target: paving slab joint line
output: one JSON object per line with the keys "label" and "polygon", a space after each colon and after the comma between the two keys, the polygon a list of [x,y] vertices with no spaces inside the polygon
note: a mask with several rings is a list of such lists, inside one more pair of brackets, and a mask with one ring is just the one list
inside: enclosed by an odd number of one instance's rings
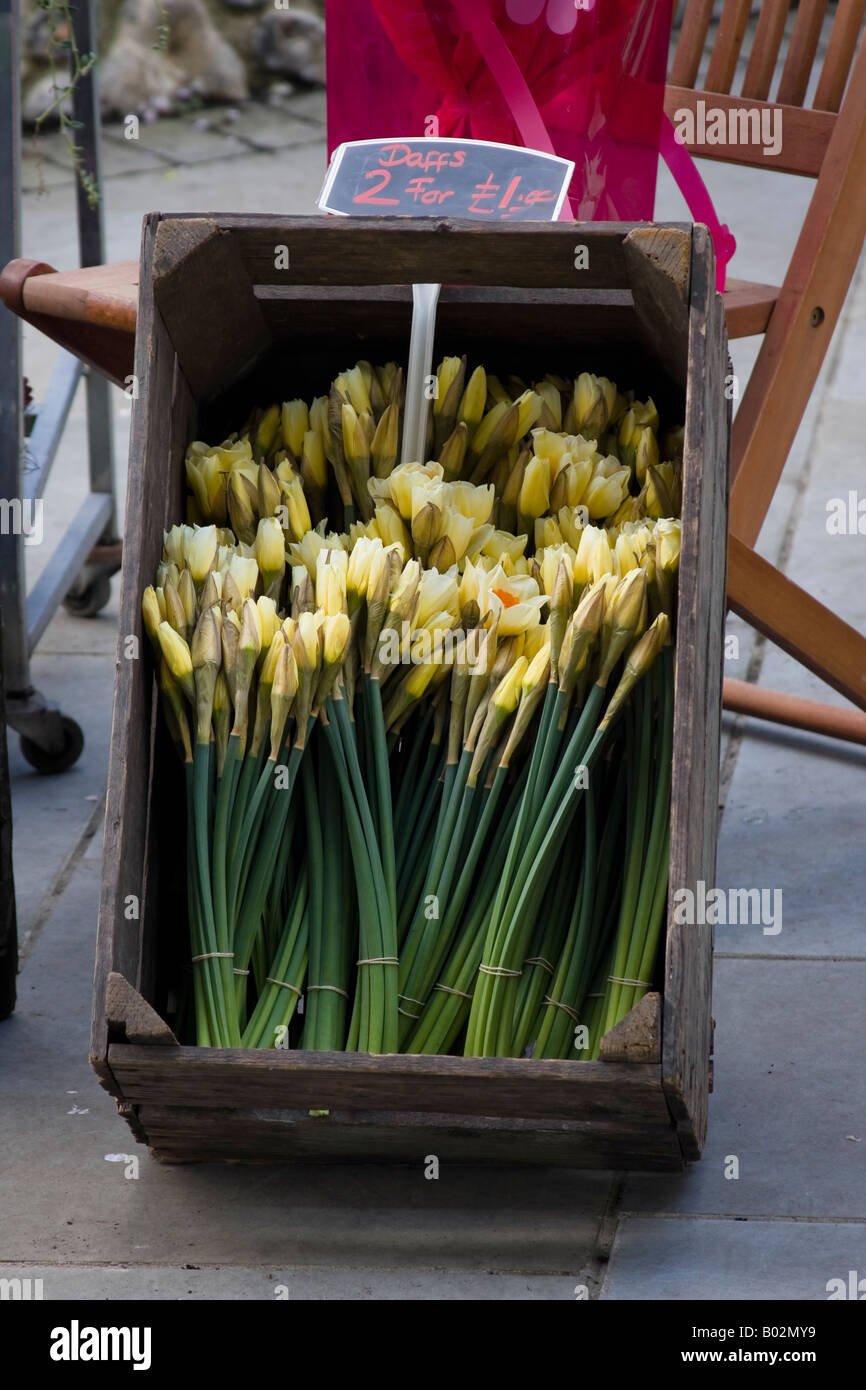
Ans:
{"label": "paving slab joint line", "polygon": [[586,1286],[590,1301],[596,1301],[600,1298],[607,1273],[608,1264],[618,1229],[619,1218],[622,1214],[620,1204],[625,1188],[625,1174],[613,1174],[603,1210],[600,1216],[593,1251],[579,1272],[578,1283]]}
{"label": "paving slab joint line", "polygon": [[787,1224],[804,1224],[824,1226],[855,1225],[866,1225],[866,1216],[836,1215],[809,1216],[796,1214],[719,1212],[693,1212],[629,1209],[623,1208],[619,1214],[623,1218],[658,1221],[694,1222],[699,1221]]}
{"label": "paving slab joint line", "polygon": [[44,927],[69,884],[90,843],[104,821],[106,794],[104,790],[85,826],[39,903],[31,923],[24,931],[19,946],[19,973],[41,934]]}

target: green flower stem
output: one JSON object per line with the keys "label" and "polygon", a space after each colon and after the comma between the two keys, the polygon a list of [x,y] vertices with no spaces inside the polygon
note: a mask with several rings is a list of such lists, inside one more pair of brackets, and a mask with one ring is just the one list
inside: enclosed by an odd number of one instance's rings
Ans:
{"label": "green flower stem", "polygon": [[440,795],[437,791],[438,770],[442,751],[441,743],[434,740],[428,745],[422,771],[410,787],[407,775],[401,787],[400,798],[408,787],[408,801],[405,809],[395,812],[395,847],[398,870],[398,902],[406,901],[399,885],[410,876],[416,859],[419,842],[416,831],[424,810],[432,804],[437,806]]}
{"label": "green flower stem", "polygon": [[585,896],[585,886],[590,873],[591,860],[585,850],[576,887],[574,880],[576,861],[569,857],[563,865],[553,889],[550,905],[541,931],[537,931],[529,953],[533,960],[523,963],[515,1004],[512,1046],[513,1055],[523,1056],[529,1043],[534,1040],[534,1028],[544,996],[549,994],[556,967],[574,916]]}
{"label": "green flower stem", "polygon": [[[669,647],[662,654],[662,659],[657,668],[660,679],[660,721],[657,769],[648,842],[642,870],[640,888],[625,968],[625,978],[649,981],[654,963],[667,886],[669,850],[670,789],[671,784],[673,688],[672,651]],[[614,1021],[619,1022],[646,991],[647,987],[622,986],[614,986],[619,992]]]}
{"label": "green flower stem", "polygon": [[[193,790],[195,855],[198,893],[206,954],[220,952],[214,916],[210,870],[209,829],[210,771],[212,743],[196,743],[193,755]],[[227,957],[217,957],[203,962],[209,971],[212,982],[215,1017],[214,1043],[218,1046],[233,1046],[235,1036],[239,1036],[236,1016],[228,1011],[226,992],[229,985],[233,988],[232,961]]]}
{"label": "green flower stem", "polygon": [[[463,893],[461,903],[467,899],[470,881],[472,894],[465,922],[459,925],[461,907],[456,902],[448,907],[453,920],[446,916],[445,929],[457,934],[447,961],[442,970],[439,984],[460,991],[457,995],[435,988],[410,1040],[403,1050],[408,1053],[433,1055],[447,1052],[460,1030],[469,1012],[471,997],[484,947],[486,921],[506,858],[509,839],[516,823],[519,805],[524,792],[529,765],[525,764],[511,791],[502,818],[502,834],[493,835],[487,847],[487,838],[476,837],[487,849],[487,857],[479,875],[467,874],[458,883],[455,900]],[[485,811],[492,806],[489,798]]]}
{"label": "green flower stem", "polygon": [[[636,741],[634,762],[637,768],[637,776],[632,806],[633,817],[626,854],[626,868],[625,885],[620,913],[612,975],[621,978],[626,976],[629,951],[640,897],[642,870],[647,854],[647,829],[651,774],[653,757],[652,736],[653,701],[649,682],[641,682],[634,695],[636,716],[633,727]],[[619,1009],[621,986],[613,983],[609,991],[603,1031],[608,1032],[620,1016]]]}
{"label": "green flower stem", "polygon": [[[353,791],[346,751],[336,719],[333,700],[329,700],[323,726],[330,744],[341,789],[355,872],[360,918],[360,958],[380,961],[386,955],[396,956],[396,950],[386,951],[383,921],[389,911],[380,862],[378,877],[374,870],[364,829]],[[397,982],[395,966],[376,964],[359,967],[363,972],[359,986],[357,1036],[357,1051],[377,1053],[397,1051]],[[355,1034],[354,1017],[350,1033]]]}
{"label": "green flower stem", "polygon": [[[406,938],[401,947],[400,981],[406,981],[412,971],[416,957],[421,950],[424,939],[430,935],[430,920],[427,916],[426,905],[430,898],[439,896],[439,887],[450,845],[458,830],[464,790],[472,761],[472,753],[464,748],[457,766],[450,764],[446,769],[446,781],[443,787],[443,800],[440,806],[439,820],[420,899],[416,901],[413,920]],[[401,992],[412,994],[401,984]],[[465,819],[460,825],[460,834],[465,827]],[[448,779],[448,772],[453,769],[452,776]]]}
{"label": "green flower stem", "polygon": [[343,896],[343,877],[347,867],[346,838],[342,806],[327,744],[318,740],[319,766],[318,785],[323,824],[328,830],[327,872],[323,872],[322,940],[315,974],[311,954],[306,1002],[305,1025],[302,1046],[307,1050],[341,1050],[345,1044],[352,941],[351,920],[352,906]]}
{"label": "green flower stem", "polygon": [[243,1035],[242,1047],[274,1047],[276,1039],[275,1029],[282,1025],[287,1026],[296,1009],[306,967],[309,890],[311,873],[305,863],[300,871],[278,951],[268,972],[271,977],[265,984]]}
{"label": "green flower stem", "polygon": [[[187,877],[191,954],[195,956],[203,954],[206,949],[199,904],[198,875],[196,862],[194,804],[194,770],[193,761],[184,764],[186,787],[187,817]],[[213,994],[211,973],[208,969],[211,961],[195,961],[192,966],[196,1025],[196,1040],[199,1046],[211,1046],[217,1034],[217,1017]]]}
{"label": "green flower stem", "polygon": [[[560,825],[562,807],[569,807],[571,817],[576,809],[575,793],[581,789],[576,786],[575,765],[585,760],[591,732],[596,726],[606,693],[602,687],[594,685],[539,812],[532,825],[526,847],[521,855],[519,839],[523,827],[527,800],[525,796],[511,843],[502,882],[490,920],[483,962],[496,969],[518,969],[526,953],[527,922],[516,918],[518,903],[525,898],[524,890],[551,825]],[[475,991],[467,1039],[467,1055],[498,1055],[483,1049],[495,1046],[493,1028],[498,1032],[502,1017],[510,1008],[515,991],[501,987],[512,985],[514,977],[500,977],[481,972]],[[536,902],[528,923],[529,933],[540,903]],[[514,865],[510,892],[507,883],[508,870]],[[539,880],[541,870],[536,868],[533,883]]]}
{"label": "green flower stem", "polygon": [[392,916],[396,925],[396,868],[390,775],[386,743],[380,681],[364,673],[364,692],[367,697],[366,719],[372,745],[378,817],[379,840],[386,885],[388,891]]}

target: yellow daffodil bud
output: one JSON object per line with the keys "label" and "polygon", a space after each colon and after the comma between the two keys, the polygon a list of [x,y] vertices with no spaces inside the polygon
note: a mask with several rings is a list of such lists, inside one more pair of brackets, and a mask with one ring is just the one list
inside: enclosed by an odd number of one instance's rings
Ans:
{"label": "yellow daffodil bud", "polygon": [[286,560],[284,534],[279,519],[274,516],[262,517],[258,524],[254,546],[256,563],[266,590],[275,579],[280,579],[284,573]]}
{"label": "yellow daffodil bud", "polygon": [[465,386],[457,411],[458,419],[466,425],[468,434],[471,438],[483,419],[487,395],[487,381],[485,369],[480,366],[474,370]]}
{"label": "yellow daffodil bud", "polygon": [[659,449],[655,433],[648,426],[640,430],[635,450],[634,460],[637,479],[641,483],[647,475],[648,469],[656,466],[659,462]]}
{"label": "yellow daffodil bud", "polygon": [[524,554],[528,540],[528,536],[524,534],[516,536],[504,531],[496,530],[483,547],[483,554],[498,559],[502,556],[508,555],[515,561]]}
{"label": "yellow daffodil bud", "polygon": [[191,529],[191,533],[184,538],[184,558],[191,572],[193,580],[198,585],[203,583],[209,570],[216,563],[218,544],[215,525]]}
{"label": "yellow daffodil bud", "polygon": [[536,422],[541,412],[543,403],[542,398],[532,390],[527,389],[515,401],[518,413],[517,424],[515,432],[515,439],[522,439]]}
{"label": "yellow daffodil bud", "polygon": [[588,373],[581,373],[576,381],[574,391],[574,406],[575,426],[583,434],[598,439],[608,427],[616,405],[617,390],[615,384],[604,377],[598,377]]}
{"label": "yellow daffodil bud", "polygon": [[681,543],[682,522],[676,519],[663,519],[658,521],[655,530],[657,541],[657,560],[660,567],[668,573],[675,573],[679,566]]}
{"label": "yellow daffodil bud", "polygon": [[530,521],[541,516],[547,511],[550,499],[550,471],[547,461],[533,456],[527,465],[519,496],[518,509],[520,516]]}
{"label": "yellow daffodil bud", "polygon": [[253,558],[248,558],[236,553],[231,559],[224,586],[229,579],[236,587],[242,598],[248,597],[254,590],[258,581],[259,575],[257,561]]}
{"label": "yellow daffodil bud", "polygon": [[311,482],[320,489],[324,489],[327,484],[327,467],[322,437],[319,431],[310,429],[304,434],[300,459],[301,473],[305,483]]}
{"label": "yellow daffodil bud", "polygon": [[284,447],[289,450],[296,461],[300,459],[306,433],[311,429],[309,413],[305,401],[298,399],[283,402],[281,409],[281,436]]}
{"label": "yellow daffodil bud", "polygon": [[182,526],[175,526],[163,533],[163,544],[162,557],[165,562],[176,565],[179,570],[185,562],[184,545],[186,531],[192,529]]}
{"label": "yellow daffodil bud", "polygon": [[670,642],[670,621],[666,613],[660,613],[651,625],[633,647],[627,658],[623,674],[598,728],[606,729],[617,715],[636,684],[651,668],[659,652]]}
{"label": "yellow daffodil bud", "polygon": [[189,646],[186,642],[167,621],[162,621],[157,628],[157,639],[170,674],[193,705],[195,700],[195,693],[192,662]]}
{"label": "yellow daffodil bud", "polygon": [[255,536],[256,518],[248,480],[238,471],[233,471],[229,476],[229,481],[227,499],[230,524],[237,537],[248,544],[252,544]]}
{"label": "yellow daffodil bud", "polygon": [[628,468],[621,468],[607,477],[594,476],[588,485],[584,494],[583,503],[587,509],[590,519],[595,520],[609,516],[617,509],[628,494],[628,482],[630,474]]}
{"label": "yellow daffodil bud", "polygon": [[167,620],[171,625],[185,640],[189,638],[190,626],[187,620],[187,616],[177,588],[168,578],[163,588]]}
{"label": "yellow daffodil bud", "polygon": [[503,715],[507,717],[514,713],[518,705],[521,694],[523,681],[528,669],[528,664],[525,657],[521,656],[515,662],[507,674],[500,682],[493,694],[491,702],[496,709]]}
{"label": "yellow daffodil bud", "polygon": [[350,620],[345,613],[326,616],[323,626],[323,662],[327,667],[339,666],[342,662],[349,640],[351,628]]}
{"label": "yellow daffodil bud", "polygon": [[458,579],[456,567],[442,574],[432,569],[421,573],[417,589],[418,601],[414,617],[415,624],[420,627],[425,626],[432,615],[446,609],[453,623],[458,611]]}
{"label": "yellow daffodil bud", "polygon": [[316,604],[327,616],[334,616],[347,611],[347,585],[348,555],[344,550],[332,551],[322,550],[317,559],[316,584]]}
{"label": "yellow daffodil bud", "polygon": [[365,413],[373,413],[366,380],[363,370],[357,365],[344,374],[345,385],[349,400],[354,410],[359,416]]}
{"label": "yellow daffodil bud", "polygon": [[373,474],[378,479],[385,479],[390,475],[397,463],[399,442],[399,408],[393,404],[389,404],[384,409],[372,439],[370,451]]}
{"label": "yellow daffodil bud", "polygon": [[276,405],[272,405],[263,414],[257,428],[256,435],[256,446],[258,454],[267,455],[271,450],[276,440],[280,425],[280,408]]}
{"label": "yellow daffodil bud", "polygon": [[[271,714],[270,756],[272,761],[277,762],[285,738],[286,728],[299,687],[299,679],[297,666],[294,654],[286,644],[282,644],[279,650],[270,696]],[[299,741],[305,735],[306,729],[299,729]]]}
{"label": "yellow daffodil bud", "polygon": [[272,598],[262,594],[256,601],[256,605],[261,622],[261,638],[262,650],[266,652],[273,640],[275,633],[279,630],[280,624],[276,603]]}
{"label": "yellow daffodil bud", "polygon": [[157,630],[164,619],[164,615],[161,611],[156,592],[153,586],[147,586],[142,597],[142,612],[145,631],[150,640],[155,643],[157,642]]}
{"label": "yellow daffodil bud", "polygon": [[[437,373],[437,391],[433,403],[433,414],[441,414],[450,391],[456,381],[462,381],[462,376],[466,363],[465,358],[455,357],[445,357],[439,367]],[[458,396],[458,403],[462,395],[462,384]]]}
{"label": "yellow daffodil bud", "polygon": [[542,408],[539,414],[539,421],[542,427],[555,431],[561,430],[562,424],[562,400],[560,392],[551,381],[543,381],[535,385],[536,394],[541,398]]}
{"label": "yellow daffodil bud", "polygon": [[374,514],[374,522],[377,534],[386,548],[397,547],[400,553],[401,561],[405,560],[410,554],[412,548],[411,537],[399,513],[391,504],[377,507]]}

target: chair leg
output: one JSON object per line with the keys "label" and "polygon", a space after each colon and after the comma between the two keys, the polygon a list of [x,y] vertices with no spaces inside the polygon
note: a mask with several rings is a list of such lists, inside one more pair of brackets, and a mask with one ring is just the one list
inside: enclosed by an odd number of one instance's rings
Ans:
{"label": "chair leg", "polygon": [[723,683],[723,707],[727,711],[866,746],[866,713],[795,696],[727,677]]}
{"label": "chair leg", "polygon": [[861,709],[866,710],[866,638],[761,557],[733,533],[729,538],[727,577],[728,607]]}

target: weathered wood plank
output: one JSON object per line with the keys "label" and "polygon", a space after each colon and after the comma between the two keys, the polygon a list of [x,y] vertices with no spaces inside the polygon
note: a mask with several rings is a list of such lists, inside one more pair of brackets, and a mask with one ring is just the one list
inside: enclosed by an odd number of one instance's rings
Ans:
{"label": "weathered wood plank", "polygon": [[600,1132],[593,1123],[546,1122],[375,1110],[363,1111],[332,1109],[328,1115],[310,1116],[309,1112],[288,1110],[200,1110],[144,1105],[137,1112],[137,1121],[146,1133],[152,1156],[166,1163],[216,1162],[398,1162],[422,1165],[431,1152],[443,1163],[503,1163],[512,1166],[548,1165],[650,1171],[680,1171],[684,1164],[674,1128],[669,1122],[658,1129],[640,1125],[614,1133]]}
{"label": "weathered wood plank", "polygon": [[121,1030],[128,1043],[156,1046],[178,1046],[177,1040],[168,1026],[123,975],[110,971],[106,984],[105,1013],[109,1028]]}
{"label": "weathered wood plank", "polygon": [[[256,284],[364,285],[409,284],[419,280],[442,283],[547,288],[627,288],[621,246],[630,224],[600,223],[544,224],[530,227],[510,224],[496,225],[496,255],[491,254],[488,227],[473,221],[398,218],[388,222],[386,241],[381,219],[238,217],[212,213],[212,220],[222,229],[233,231],[251,279]],[[587,247],[587,268],[575,269],[575,246]],[[277,268],[278,248],[286,246],[289,263],[287,269]]]}
{"label": "weathered wood plank", "polygon": [[271,337],[255,298],[252,283],[235,239],[206,218],[186,219],[169,218],[158,222],[155,233],[152,270],[154,300],[195,398],[206,400],[246,374],[270,345]]}
{"label": "weathered wood plank", "polygon": [[630,232],[624,243],[623,249],[642,341],[674,381],[685,391],[689,325],[688,303],[691,250],[691,233],[671,228],[637,228]]}
{"label": "weathered wood plank", "polygon": [[672,891],[714,881],[718,812],[718,784],[726,550],[726,512],[730,405],[723,392],[728,363],[721,297],[715,292],[711,241],[706,227],[696,226],[693,259],[685,433],[682,537],[677,625],[671,828],[671,861],[664,994],[662,1072],[666,1096],[679,1125],[686,1158],[698,1158],[705,1137],[711,1028],[712,927],[674,922]]}
{"label": "weathered wood plank", "polygon": [[642,1115],[659,1121],[666,1114],[658,1065],[404,1056],[373,1057],[362,1054],[289,1052],[192,1048],[153,1049],[115,1044],[109,1047],[109,1063],[127,1099],[197,1107],[249,1105],[325,1108],[335,1106],[353,1109],[376,1108],[440,1111],[456,1114],[488,1114],[519,1118],[598,1118]]}

